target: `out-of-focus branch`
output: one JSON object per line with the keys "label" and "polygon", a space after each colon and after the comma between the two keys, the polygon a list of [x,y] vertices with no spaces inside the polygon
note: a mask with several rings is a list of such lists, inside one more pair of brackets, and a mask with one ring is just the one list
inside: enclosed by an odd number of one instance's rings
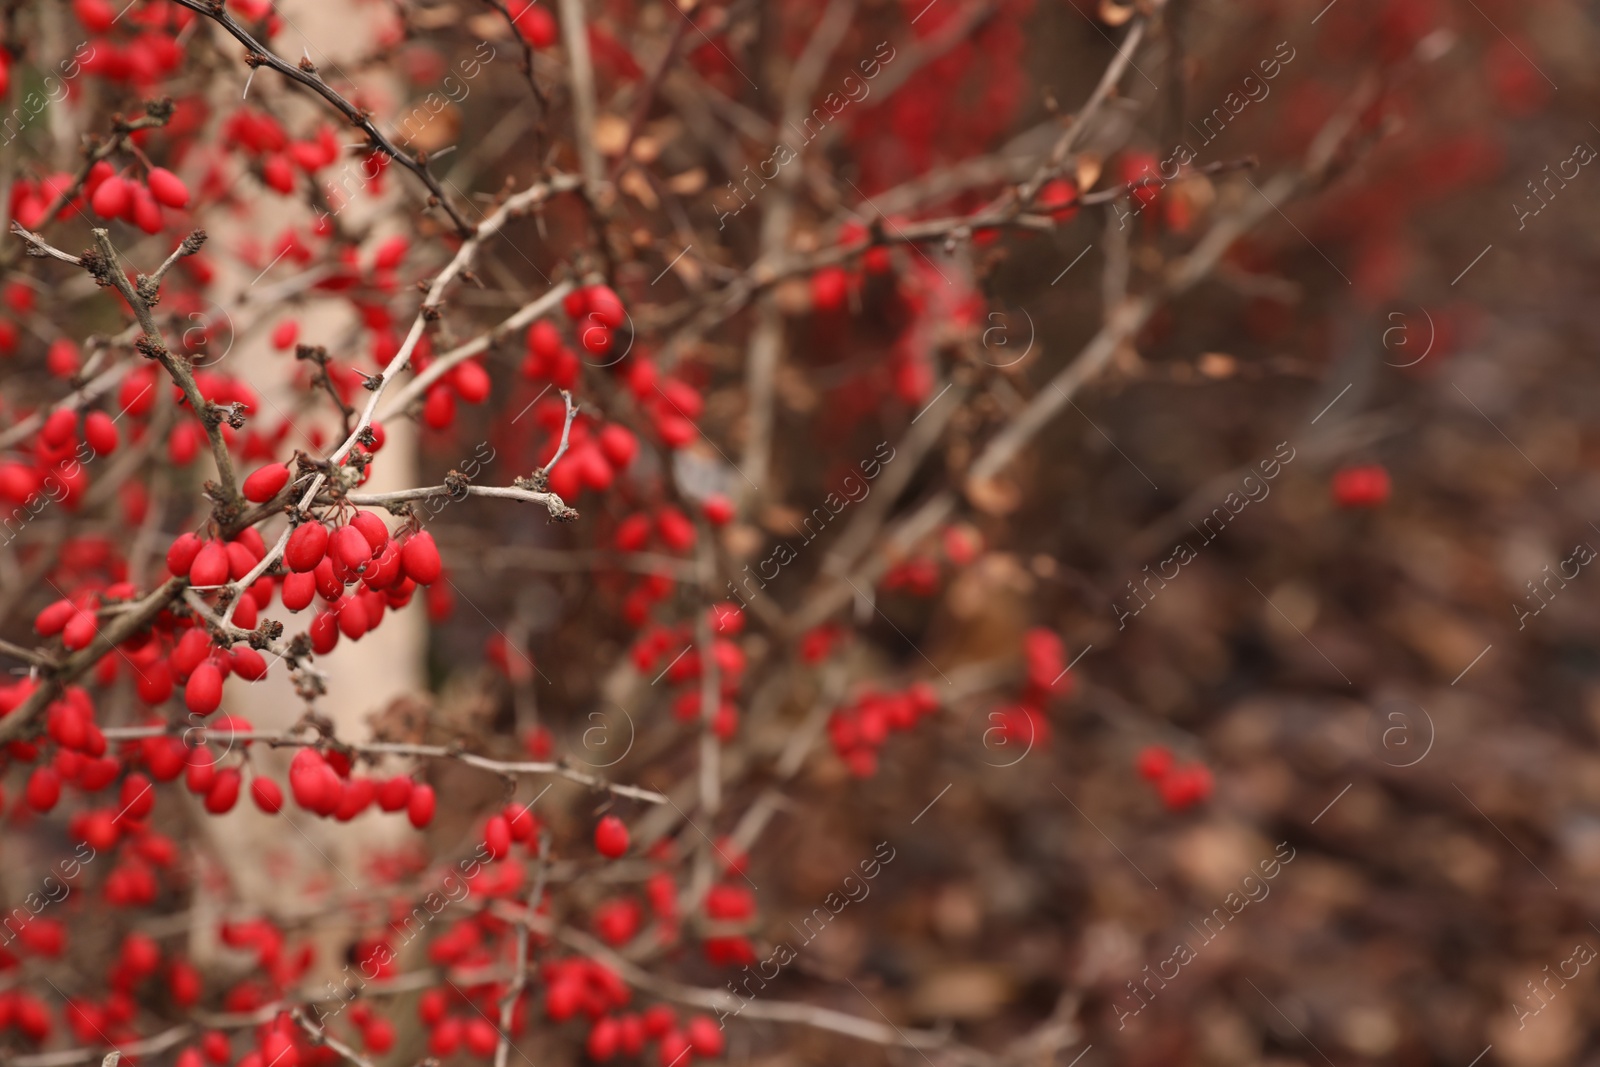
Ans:
{"label": "out-of-focus branch", "polygon": [[574,111],[574,134],[585,196],[593,210],[597,208],[602,178],[602,161],[594,138],[598,115],[594,72],[588,37],[588,26],[582,0],[559,0],[563,37],[567,52]]}

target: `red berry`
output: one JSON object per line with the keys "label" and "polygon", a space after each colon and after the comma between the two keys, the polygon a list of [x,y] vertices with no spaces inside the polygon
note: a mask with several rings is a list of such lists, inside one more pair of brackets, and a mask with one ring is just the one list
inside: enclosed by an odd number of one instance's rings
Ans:
{"label": "red berry", "polygon": [[231,1051],[230,1044],[227,1034],[221,1031],[212,1030],[207,1032],[201,1039],[201,1047],[207,1061],[219,1067],[223,1067],[231,1061]]}
{"label": "red berry", "polygon": [[594,1023],[586,1041],[585,1049],[589,1058],[597,1062],[606,1062],[613,1058],[618,1051],[621,1034],[621,1025],[615,1018],[603,1017]]}
{"label": "red berry", "polygon": [[689,1020],[685,1029],[685,1035],[695,1055],[711,1058],[721,1055],[725,1043],[723,1031],[711,1017],[704,1015],[695,1015]]}
{"label": "red berry", "polygon": [[1333,497],[1338,506],[1349,509],[1360,508],[1375,508],[1386,502],[1390,496],[1391,484],[1387,470],[1382,465],[1372,464],[1345,468],[1335,474],[1332,486]]}
{"label": "red berry", "polygon": [[181,209],[187,206],[190,194],[186,186],[178,176],[165,168],[155,167],[150,169],[146,179],[151,194],[157,202],[163,206],[174,209]]}
{"label": "red berry", "polygon": [[318,522],[307,522],[296,528],[287,542],[284,553],[284,560],[292,571],[302,573],[313,571],[326,555],[329,542],[328,530]]}
{"label": "red berry", "polygon": [[351,525],[345,525],[334,531],[329,546],[333,558],[352,571],[357,570],[371,559],[373,547],[361,530]]}
{"label": "red berry", "polygon": [[159,659],[154,662],[138,669],[135,681],[136,690],[142,701],[150,705],[157,705],[169,699],[174,689],[174,681],[170,667],[166,660]]}
{"label": "red berry", "polygon": [[418,783],[413,786],[407,805],[408,819],[415,828],[421,829],[430,824],[434,816],[436,804],[435,790],[425,783]]}
{"label": "red berry", "polygon": [[47,812],[54,808],[60,797],[61,787],[60,776],[53,767],[37,767],[29,777],[24,793],[25,801],[29,807],[38,812]]}
{"label": "red berry", "polygon": [[412,779],[403,775],[398,775],[384,781],[377,787],[376,798],[380,808],[386,812],[396,812],[407,808],[413,789]]}
{"label": "red berry", "polygon": [[541,362],[547,362],[557,357],[564,347],[559,332],[548,320],[538,320],[529,328],[526,339],[529,352]]}
{"label": "red berry", "polygon": [[1174,757],[1170,750],[1162,746],[1151,745],[1141,749],[1136,760],[1136,768],[1141,777],[1150,782],[1158,782],[1167,776],[1174,764]]}
{"label": "red berry", "polygon": [[155,794],[149,777],[139,772],[132,772],[124,779],[120,791],[119,818],[139,821],[151,812],[155,799]]}
{"label": "red berry", "polygon": [[614,859],[626,854],[629,846],[629,833],[621,819],[613,815],[607,815],[601,819],[596,828],[594,837],[596,849],[604,856]]}
{"label": "red berry", "polygon": [[841,267],[834,266],[821,268],[811,276],[810,283],[813,307],[820,312],[828,313],[836,311],[844,306],[848,294],[849,280],[847,273]]}
{"label": "red berry", "polygon": [[241,775],[238,769],[230,767],[217,772],[215,779],[207,792],[204,804],[207,811],[212,814],[223,814],[231,810],[238,800],[241,784]]}
{"label": "red berry", "polygon": [[1036,198],[1036,205],[1043,209],[1057,222],[1068,222],[1077,214],[1079,193],[1076,182],[1070,179],[1061,178],[1047,182],[1040,190]]}
{"label": "red berry", "polygon": [[732,520],[735,514],[734,504],[725,496],[721,494],[714,494],[704,500],[702,506],[703,513],[708,521],[717,526],[723,526]]}
{"label": "red berry", "polygon": [[537,823],[528,808],[514,802],[507,805],[502,813],[507,823],[512,840],[520,842],[528,841],[537,830]]}
{"label": "red berry", "polygon": [[290,480],[290,472],[287,464],[269,464],[258,469],[246,478],[242,486],[242,492],[246,499],[256,503],[265,503],[277,495]]}
{"label": "red berry", "polygon": [[176,538],[169,548],[166,558],[166,563],[169,573],[175,576],[185,576],[189,574],[195,560],[205,543],[193,533],[185,533]]}
{"label": "red berry", "polygon": [[281,787],[272,779],[256,776],[251,783],[251,795],[254,802],[261,811],[270,814],[275,814],[281,811],[284,799]]}
{"label": "red berry", "polygon": [[498,814],[488,818],[485,830],[485,844],[490,860],[498,860],[504,858],[509,852],[511,844],[511,833],[509,824],[504,815]]}
{"label": "red berry", "polygon": [[77,424],[77,414],[70,409],[62,408],[51,413],[40,432],[40,440],[49,447],[58,449],[63,448],[75,439]]}
{"label": "red berry", "polygon": [[70,339],[63,338],[53,341],[47,352],[46,368],[51,375],[58,378],[69,378],[76,374],[81,364],[79,349]]}
{"label": "red berry", "polygon": [[[201,980],[198,970],[186,960],[176,960],[168,967],[167,980],[168,991],[174,1004],[181,1008],[191,1007],[198,1001],[201,990]],[[215,1049],[214,1044],[208,1050],[208,1056],[212,1056],[215,1063]]]}
{"label": "red berry", "polygon": [[683,552],[693,546],[695,539],[695,531],[692,523],[680,510],[669,506],[659,512],[656,519],[656,529],[663,542],[670,548]]}
{"label": "red berry", "polygon": [[537,4],[531,4],[517,20],[517,24],[530,45],[537,49],[549,48],[557,42],[559,35],[556,21],[549,11]]}
{"label": "red berry", "polygon": [[492,384],[488,372],[479,364],[470,359],[457,365],[452,372],[451,379],[458,394],[468,404],[480,404],[488,398]]}
{"label": "red berry", "polygon": [[498,1040],[498,1033],[493,1025],[480,1015],[469,1020],[464,1027],[463,1036],[466,1048],[475,1055],[486,1058],[494,1054]]}
{"label": "red berry", "polygon": [[75,613],[62,630],[63,645],[70,650],[75,651],[88,647],[98,631],[98,624],[95,615],[88,611],[80,611]]}
{"label": "red berry", "polygon": [[619,471],[624,470],[631,464],[638,451],[638,442],[633,433],[621,425],[611,424],[601,429],[597,440],[600,451],[611,465]]}
{"label": "red berry", "polygon": [[619,297],[608,285],[591,286],[586,292],[587,316],[610,330],[620,329],[626,318],[626,313]]}
{"label": "red berry", "polygon": [[201,716],[209,715],[220,706],[223,683],[221,672],[213,662],[207,661],[195,668],[185,687],[185,704],[190,711]]}
{"label": "red berry", "polygon": [[393,1047],[396,1037],[395,1027],[388,1019],[374,1015],[362,1030],[363,1040],[367,1050],[377,1055],[381,1055],[387,1052]]}
{"label": "red berry", "polygon": [[402,546],[402,560],[406,575],[421,585],[429,585],[438,579],[442,571],[442,563],[434,539],[427,531],[419,531],[408,538]]}
{"label": "red berry", "polygon": [[113,174],[100,183],[91,197],[91,207],[96,214],[105,219],[119,219],[129,208],[132,198],[129,184],[118,175]]}
{"label": "red berry", "polygon": [[106,0],[74,0],[73,5],[74,13],[85,29],[94,34],[102,34],[109,30],[116,20],[116,9]]}
{"label": "red berry", "polygon": [[436,385],[428,391],[422,414],[425,425],[434,430],[445,430],[453,423],[455,416],[455,406],[452,394],[440,386]]}
{"label": "red berry", "polygon": [[35,620],[35,629],[41,636],[50,637],[59,634],[68,622],[77,614],[79,609],[71,600],[62,599],[54,602],[40,611]]}
{"label": "red berry", "polygon": [[198,586],[216,586],[227,582],[230,574],[230,562],[226,548],[221,543],[214,541],[204,542],[188,573],[191,584]]}
{"label": "red berry", "polygon": [[288,319],[281,322],[275,327],[271,337],[271,343],[277,350],[284,351],[294,347],[298,337],[299,327],[297,321],[293,319]]}
{"label": "red berry", "polygon": [[284,577],[281,598],[284,608],[292,612],[298,612],[310,605],[316,593],[316,579],[313,573],[290,573]]}
{"label": "red berry", "polygon": [[148,189],[131,179],[128,183],[130,202],[129,213],[123,217],[132,216],[132,222],[147,234],[155,234],[161,230],[163,223],[160,207]]}
{"label": "red berry", "polygon": [[100,411],[92,411],[85,419],[83,435],[85,440],[98,455],[109,455],[115,451],[119,442],[118,432],[111,417]]}
{"label": "red berry", "polygon": [[244,680],[253,682],[265,677],[268,671],[268,664],[259,652],[245,645],[241,644],[234,647],[229,654],[229,661],[232,672]]}
{"label": "red berry", "polygon": [[350,520],[349,525],[360,531],[374,554],[381,552],[389,541],[389,533],[387,527],[379,516],[370,511],[358,511]]}

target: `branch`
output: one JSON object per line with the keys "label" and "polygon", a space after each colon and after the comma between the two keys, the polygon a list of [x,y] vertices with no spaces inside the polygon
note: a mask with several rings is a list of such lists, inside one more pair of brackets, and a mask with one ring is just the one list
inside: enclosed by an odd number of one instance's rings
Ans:
{"label": "branch", "polygon": [[324,1045],[358,1067],[373,1067],[372,1062],[359,1054],[352,1048],[306,1017],[303,1009],[297,1008],[291,1012],[291,1018],[307,1036],[313,1045]]}
{"label": "branch", "polygon": [[504,337],[531,324],[558,305],[575,287],[573,280],[563,280],[536,299],[528,303],[489,331],[435,358],[426,370],[407,383],[387,404],[378,420],[383,421],[404,410],[431,386],[457,365],[482,352]]}
{"label": "branch", "polygon": [[565,404],[565,417],[560,439],[556,452],[548,463],[541,469],[541,473],[547,476],[556,464],[568,450],[570,430],[578,410],[568,390],[562,389],[561,394]]}
{"label": "branch", "polygon": [[[256,741],[269,747],[314,748],[332,746],[358,756],[377,757],[388,755],[457,760],[467,765],[504,776],[527,775],[552,775],[595,789],[653,804],[667,803],[667,797],[650,789],[615,783],[559,763],[544,761],[502,761],[464,751],[456,747],[392,742],[351,743],[342,741],[330,735],[313,737],[297,736],[288,732],[255,732],[233,732],[230,739],[240,742]],[[107,739],[128,740],[160,736],[169,732],[165,726],[108,728],[103,731]],[[0,730],[13,717],[0,718]],[[0,734],[0,742],[9,739]]]}
{"label": "branch", "polygon": [[137,602],[98,631],[93,641],[46,674],[45,678],[17,708],[0,718],[0,744],[22,738],[34,724],[35,720],[64,687],[85,673],[113,648],[139,632],[181,596],[188,583],[185,578],[171,578],[142,601]]}
{"label": "branch", "polygon": [[[433,281],[401,346],[376,379],[368,380],[372,394],[354,428],[342,444],[324,459],[327,464],[338,466],[355,447],[372,422],[376,408],[385,390],[407,365],[429,321],[438,314],[438,307],[449,284],[469,267],[484,241],[500,231],[508,221],[525,213],[533,206],[560,192],[574,190],[579,180],[570,175],[556,175],[546,182],[537,183],[507,199],[479,225],[473,235],[464,241],[450,262]],[[280,558],[293,528],[283,530],[278,540],[246,576],[230,584],[234,597],[223,617],[224,622],[230,621],[238,597]],[[301,511],[309,509],[327,480],[327,474],[318,473],[297,504]]]}
{"label": "branch", "polygon": [[346,494],[341,498],[353,504],[365,507],[381,507],[413,501],[449,497],[453,499],[460,495],[512,500],[540,504],[546,507],[552,517],[566,521],[566,514],[572,510],[554,492],[543,492],[510,487],[476,486],[469,485],[457,490],[443,485],[378,494]]}
{"label": "branch", "polygon": [[21,237],[29,245],[28,254],[38,258],[53,258],[80,268],[84,264],[81,258],[67,253],[51,245],[40,235],[26,229],[19,222],[12,220],[10,228],[11,232]]}
{"label": "branch", "polygon": [[[110,241],[108,231],[97,227],[92,232],[99,255],[99,261],[90,260],[87,254],[80,264],[93,276],[98,284],[114,286],[133,310],[144,335],[141,351],[159,362],[182,391],[192,410],[206,431],[217,468],[225,505],[231,515],[242,503],[237,490],[230,454],[220,431],[221,419],[200,393],[187,363],[170,352],[153,317],[150,305],[156,293],[148,285],[136,290],[119,265],[118,253]],[[193,239],[192,235],[182,243],[186,248]]]}
{"label": "branch", "polygon": [[595,79],[588,39],[588,29],[582,0],[559,0],[561,26],[567,51],[574,112],[574,134],[584,186],[584,192],[592,210],[596,207],[602,180],[602,165],[600,155],[594,141],[597,113]]}
{"label": "branch", "polygon": [[[132,364],[124,362],[109,368],[57,403],[20,420],[0,434],[0,449],[7,449],[35,434],[55,410],[75,410],[113,392],[131,368]],[[130,343],[139,331],[136,325],[117,337],[113,343]]]}
{"label": "branch", "polygon": [[470,239],[476,228],[459,214],[438,182],[427,169],[426,164],[396,148],[378,129],[365,109],[358,108],[329,86],[307,61],[303,66],[291,64],[270,51],[233,18],[221,3],[208,3],[203,0],[174,0],[179,4],[214,21],[249,50],[245,61],[253,68],[265,65],[321,96],[345,116],[348,121],[365,132],[373,148],[384,153],[417,176],[430,191],[429,205],[442,207],[454,224],[459,236]]}
{"label": "branch", "polygon": [[[514,1008],[526,985],[528,965],[529,926],[525,918],[515,924],[515,952],[514,975],[499,1005],[499,1036],[495,1052],[494,1067],[506,1067],[511,1046],[510,1032],[513,1026]],[[549,870],[548,859],[551,835],[547,829],[539,832],[538,873],[524,905],[526,915],[537,914],[544,893]]]}

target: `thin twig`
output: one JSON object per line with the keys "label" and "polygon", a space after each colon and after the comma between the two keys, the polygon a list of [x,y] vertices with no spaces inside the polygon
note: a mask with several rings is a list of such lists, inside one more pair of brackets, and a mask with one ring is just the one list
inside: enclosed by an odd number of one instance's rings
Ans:
{"label": "thin twig", "polygon": [[[303,736],[287,732],[257,732],[232,732],[231,739],[237,742],[257,742],[274,748],[281,747],[316,748],[332,746],[356,755],[375,757],[389,755],[437,759],[453,759],[470,766],[504,776],[527,775],[549,775],[563,778],[587,787],[654,804],[663,804],[668,801],[664,795],[649,789],[610,782],[598,776],[579,771],[562,763],[543,761],[502,761],[464,751],[452,746],[430,745],[393,742],[346,742],[323,736]],[[169,732],[165,726],[108,728],[103,731],[108,739],[126,740],[160,736]],[[13,715],[0,719],[0,731],[12,719]]]}
{"label": "thin twig", "polygon": [[349,122],[365,132],[373,149],[382,152],[416,175],[430,191],[429,205],[441,207],[454,223],[459,236],[469,239],[475,232],[474,226],[460,215],[436,179],[428,170],[425,163],[398,149],[377,127],[366,110],[351,103],[324,81],[310,64],[292,64],[278,56],[257,40],[219,3],[208,3],[203,0],[174,0],[179,4],[214,21],[249,50],[245,61],[253,68],[264,65],[269,66],[288,79],[313,91],[342,113]]}

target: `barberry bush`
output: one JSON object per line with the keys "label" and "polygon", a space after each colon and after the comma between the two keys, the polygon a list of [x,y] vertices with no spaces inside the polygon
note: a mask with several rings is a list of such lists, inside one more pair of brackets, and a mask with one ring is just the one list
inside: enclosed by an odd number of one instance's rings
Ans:
{"label": "barberry bush", "polygon": [[[1124,807],[1149,826],[1203,818],[1216,784],[1204,740],[1156,712],[1129,634],[1179,602],[1190,560],[1265,508],[1250,486],[1313,479],[1335,506],[1381,515],[1393,490],[1372,434],[1312,444],[1247,418],[1233,432],[1243,483],[1167,497],[1078,406],[1109,385],[1155,389],[1284,372],[1266,354],[1295,338],[1303,275],[1369,311],[1401,290],[1405,212],[1496,172],[1495,146],[1471,130],[1389,147],[1402,116],[1437,104],[1416,83],[1448,51],[1442,11],[1405,0],[1249,4],[1254,21],[1172,2],[475,0],[272,4],[266,0],[21,0],[0,26],[1,186],[8,218],[0,326],[0,782],[0,1063],[65,1067],[106,1057],[187,1067],[758,1060],[778,1054],[957,1064],[1044,1063],[1121,1029],[1130,1001],[1112,951],[1025,889],[995,884],[901,908],[919,881],[980,873],[995,848],[1046,854],[1039,820],[997,798],[1008,789],[1075,820],[1090,748],[1135,789]],[[1462,46],[1488,50],[1487,107],[1528,115],[1548,94],[1484,26]],[[978,934],[987,912],[1015,948],[1043,924],[1060,959],[1031,959],[1019,993]],[[1358,265],[1323,278],[1328,241]],[[1192,319],[1246,338],[1234,356]],[[926,927],[943,950],[895,947]],[[1099,521],[1115,503],[1143,520]]]}

